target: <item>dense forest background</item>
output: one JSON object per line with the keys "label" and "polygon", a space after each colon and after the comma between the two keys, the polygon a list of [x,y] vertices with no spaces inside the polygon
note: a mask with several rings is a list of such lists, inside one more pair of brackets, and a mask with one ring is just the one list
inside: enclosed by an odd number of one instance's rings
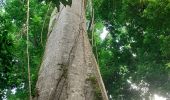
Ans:
{"label": "dense forest background", "polygon": [[[99,64],[102,75],[110,100],[149,100],[156,95],[158,95],[166,98],[170,98],[170,22],[170,0],[91,0],[93,1],[88,0],[86,11],[87,27],[89,38],[93,48],[94,53]],[[17,100],[28,100],[28,89],[26,45],[26,0],[0,0],[0,99]],[[58,1],[53,1],[54,3],[38,0],[30,0],[30,7],[29,44],[31,74],[32,94],[33,97],[35,94],[35,86],[47,37],[49,20],[54,7],[59,5]],[[71,1],[67,2],[63,2],[66,0],[59,0],[65,5],[71,6]]]}

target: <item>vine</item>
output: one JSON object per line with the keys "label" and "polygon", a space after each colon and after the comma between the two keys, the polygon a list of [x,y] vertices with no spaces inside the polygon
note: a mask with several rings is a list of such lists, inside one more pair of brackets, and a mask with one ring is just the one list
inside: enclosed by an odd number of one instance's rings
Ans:
{"label": "vine", "polygon": [[29,9],[30,2],[31,1],[27,0],[27,14],[26,27],[27,40],[26,43],[27,47],[26,48],[27,58],[27,62],[28,74],[28,78],[29,92],[29,99],[32,100],[31,91],[31,83],[30,70],[30,64],[29,51],[29,24],[30,10],[29,12],[30,7]]}

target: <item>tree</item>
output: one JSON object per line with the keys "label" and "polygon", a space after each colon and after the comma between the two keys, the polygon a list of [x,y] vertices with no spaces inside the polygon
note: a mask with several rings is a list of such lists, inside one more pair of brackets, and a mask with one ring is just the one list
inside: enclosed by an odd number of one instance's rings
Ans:
{"label": "tree", "polygon": [[[37,86],[42,87],[40,90],[46,88],[44,85],[48,86],[52,83],[51,87],[58,83],[56,90],[59,95],[71,94],[71,88],[73,91],[73,86],[69,83],[76,83],[78,87],[81,83],[84,87],[83,79],[87,78],[85,88],[90,89],[92,95],[94,94],[97,100],[101,97],[100,86],[100,82],[97,84],[100,78],[96,77],[97,75],[95,67],[87,67],[90,66],[95,66],[93,54],[91,52],[91,47],[86,36],[86,33],[82,33],[85,29],[84,14],[75,13],[79,9],[70,8],[73,0],[30,0],[30,4],[29,43],[26,40],[25,28],[26,16],[26,0],[0,0],[4,2],[0,4],[0,99],[16,100],[20,99],[23,100],[28,100],[28,89],[26,49],[26,43],[29,44],[30,61],[32,93],[32,97],[38,97],[40,95],[39,88],[36,89],[36,94],[34,90],[37,79],[39,69],[44,51],[44,43],[46,43],[47,32],[48,34],[48,40],[45,54],[38,83]],[[94,0],[91,2],[88,0],[86,8],[86,22],[88,32],[88,36],[94,53],[100,66],[101,74],[107,90],[107,92],[113,100],[119,100],[123,99],[128,100],[140,100],[145,99],[147,100],[155,94],[168,98],[169,98],[170,84],[170,33],[169,24],[170,16],[170,4],[169,0]],[[60,7],[60,13],[53,12],[48,33],[48,24],[53,6],[59,7],[61,2],[65,7],[67,4],[67,11],[64,7]],[[107,29],[108,33],[105,39],[100,40],[100,33],[102,33],[104,27]],[[80,83],[80,84],[71,81],[73,76],[77,80],[82,79]],[[51,90],[51,98],[52,100],[55,94],[55,90]],[[86,77],[86,66],[90,74]],[[77,68],[78,63],[83,65],[79,68]],[[54,72],[57,77],[52,77]],[[79,74],[79,78],[75,75],[71,74]],[[77,33],[73,32],[72,27]],[[57,57],[53,54],[59,54]],[[64,80],[65,84],[61,85]],[[42,78],[44,82],[40,82]],[[82,22],[83,24],[76,25]],[[52,50],[53,48],[59,51]],[[58,79],[55,82],[54,78]],[[81,14],[83,17],[79,18]],[[78,71],[81,69],[82,73]],[[85,58],[84,62],[81,61]],[[48,75],[47,79],[44,78]],[[46,84],[45,81],[49,80]],[[81,11],[85,11],[83,8]],[[82,74],[85,76],[82,78]]]}
{"label": "tree", "polygon": [[101,77],[99,69],[94,56],[92,52],[90,44],[86,33],[85,18],[85,7],[84,0],[72,0],[72,7],[66,6],[67,7],[61,6],[60,8],[60,12],[53,15],[54,19],[51,25],[52,31],[48,35],[44,57],[41,66],[38,79],[36,86],[36,94],[35,99],[38,100],[67,100],[65,99],[72,100],[108,100],[107,94]]}

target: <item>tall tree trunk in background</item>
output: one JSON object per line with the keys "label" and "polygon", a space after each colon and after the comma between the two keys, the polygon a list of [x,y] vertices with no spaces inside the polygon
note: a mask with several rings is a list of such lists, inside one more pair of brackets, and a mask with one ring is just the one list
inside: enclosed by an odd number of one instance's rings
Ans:
{"label": "tall tree trunk in background", "polygon": [[72,5],[70,8],[69,6],[60,8],[61,11],[54,17],[55,20],[53,29],[52,30],[50,34],[49,32],[48,39],[46,45],[45,53],[42,64],[40,70],[38,80],[36,85],[37,93],[36,97],[33,99],[38,100],[108,100],[107,94],[104,85],[94,56],[92,52],[90,42],[89,44],[88,38],[86,33],[84,1],[82,0],[74,0],[72,1]]}

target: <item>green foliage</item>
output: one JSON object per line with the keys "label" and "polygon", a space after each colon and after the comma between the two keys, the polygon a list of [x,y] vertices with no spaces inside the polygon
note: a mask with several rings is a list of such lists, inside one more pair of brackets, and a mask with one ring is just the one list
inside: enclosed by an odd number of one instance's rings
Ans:
{"label": "green foliage", "polygon": [[[27,68],[26,49],[26,29],[25,25],[26,21],[26,3],[25,1],[17,0],[8,0],[2,9],[0,13],[0,66],[0,98],[2,98],[5,94],[9,100],[27,100],[28,92]],[[43,44],[45,44],[46,40],[46,36],[48,28],[48,23],[49,17],[53,7],[49,8],[49,4],[44,2],[40,3],[39,2],[35,0],[31,0],[30,3],[30,16],[29,35],[30,39],[29,46],[30,57],[31,75],[32,87],[32,91],[34,91],[36,81],[44,49],[40,41],[42,26],[43,28]],[[44,28],[43,25],[45,18],[46,13],[47,15],[46,22],[44,26]],[[13,90],[16,89],[16,93],[11,92],[11,90]]]}
{"label": "green foliage", "polygon": [[11,50],[10,50],[13,46],[13,41],[12,37],[9,33],[9,31],[13,30],[11,29],[12,27],[10,26],[12,26],[10,22],[3,16],[0,16],[0,21],[1,25],[0,26],[0,30],[3,30],[1,31],[0,32],[0,56],[1,54],[0,59],[0,73],[1,73],[0,77],[1,75],[0,80],[1,80],[0,83],[1,84],[0,87],[0,95],[2,98],[3,94],[3,89],[1,88],[5,88],[7,87],[6,84],[10,85],[11,86],[13,85],[9,83],[8,84],[9,78],[8,79],[9,75],[9,72],[10,74],[12,69],[11,67],[13,66],[14,62],[12,61],[12,57]]}
{"label": "green foliage", "polygon": [[[100,61],[101,72],[107,89],[114,99],[118,100],[122,98],[129,100],[136,99],[134,100],[139,100],[143,98],[147,99],[148,95],[155,94],[159,94],[167,97],[169,96],[165,94],[170,92],[169,87],[169,71],[167,63],[170,63],[170,57],[169,52],[170,54],[169,46],[170,42],[169,39],[170,33],[169,29],[170,23],[169,24],[170,13],[169,6],[170,2],[167,0],[161,1],[163,0],[125,0],[127,1],[119,0],[105,0],[98,2],[98,0],[94,0],[95,6],[96,17],[96,21],[103,19],[104,23],[108,30],[111,36],[106,38],[102,43],[98,43],[99,63]],[[141,84],[141,80],[145,82],[150,85],[146,87],[150,88],[141,98],[141,92],[131,88],[131,87],[127,80],[131,80],[134,84]]]}
{"label": "green foliage", "polygon": [[[114,100],[119,100],[123,99],[128,100],[140,100],[143,98],[148,99],[151,94],[159,94],[168,97],[167,93],[170,92],[170,38],[170,4],[169,0],[93,0],[93,4],[95,16],[95,24],[94,33],[91,29],[88,34],[90,39],[93,39],[93,51],[96,57],[99,61],[100,68],[105,85],[109,95],[112,95]],[[27,66],[26,55],[26,36],[25,32],[26,12],[26,0],[7,0],[0,8],[0,96],[2,99],[5,95],[10,100],[27,100],[28,94]],[[44,49],[44,45],[46,41],[46,35],[48,28],[48,23],[50,14],[54,5],[48,2],[53,2],[59,9],[59,5],[61,2],[64,6],[68,5],[71,6],[72,2],[71,0],[30,0],[30,15],[29,38],[30,36],[29,45],[32,86],[32,91],[34,92],[35,85],[37,78],[39,68]],[[105,40],[101,40],[99,36],[102,31],[105,26],[109,32]],[[91,20],[92,14],[91,5],[88,5],[86,16],[88,20]],[[98,87],[97,82],[95,78],[92,77],[87,80],[91,81],[94,87]],[[100,99],[101,95],[99,88],[94,89],[98,100]],[[44,21],[46,21],[44,26],[42,40],[43,38],[43,44],[41,44],[41,33]],[[147,87],[149,90],[141,96],[142,92],[142,87]],[[139,88],[138,90],[132,89],[131,84],[136,84]],[[16,89],[16,94],[10,91]],[[46,14],[48,18],[44,18]],[[92,38],[92,31],[94,36]]]}
{"label": "green foliage", "polygon": [[[60,4],[61,2],[64,6],[68,5],[71,6],[72,2],[72,0],[46,0],[45,1],[50,2],[52,2],[54,4],[56,4],[54,5],[58,8],[58,12],[60,8]],[[39,1],[43,1],[45,0],[39,0]]]}

